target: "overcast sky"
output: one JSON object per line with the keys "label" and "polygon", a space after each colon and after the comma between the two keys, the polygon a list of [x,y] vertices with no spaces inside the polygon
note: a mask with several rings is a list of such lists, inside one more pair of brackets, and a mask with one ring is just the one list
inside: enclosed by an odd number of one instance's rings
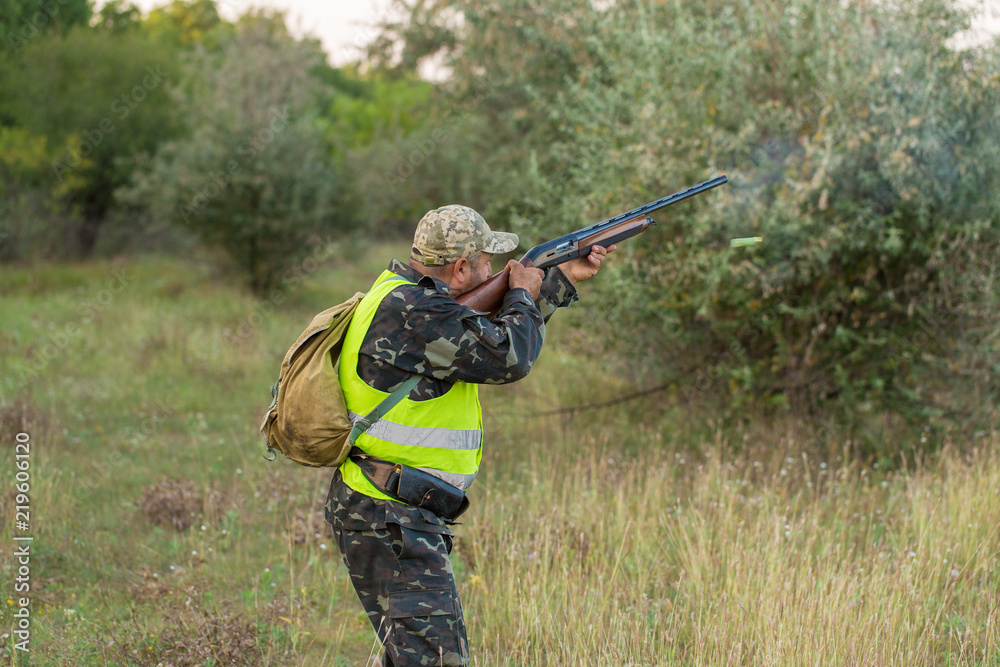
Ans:
{"label": "overcast sky", "polygon": [[297,35],[308,34],[319,38],[330,57],[331,64],[340,65],[358,58],[360,47],[375,37],[371,25],[385,15],[392,3],[388,0],[275,0],[219,0],[222,11],[227,18],[233,18],[250,6],[265,6],[286,10],[290,26]]}
{"label": "overcast sky", "polygon": [[[268,7],[286,11],[289,25],[294,34],[318,37],[329,55],[332,65],[340,65],[358,58],[359,48],[374,36],[371,25],[385,15],[391,5],[391,0],[216,0],[220,13],[224,18],[232,20],[252,7]],[[144,12],[149,12],[153,7],[167,5],[170,0],[131,0]],[[97,7],[106,3],[102,0],[98,0]]]}
{"label": "overcast sky", "polygon": [[[264,6],[286,10],[290,27],[296,35],[311,35],[319,38],[327,52],[333,65],[341,65],[358,57],[360,47],[374,36],[370,26],[386,13],[391,5],[390,0],[218,0],[221,15],[228,19],[233,19],[251,7]],[[1000,0],[967,0],[971,4],[987,8],[988,16],[984,16],[975,27],[975,31],[981,40],[984,35],[1000,35]],[[166,4],[169,0],[137,0],[135,4],[146,13],[155,6]]]}

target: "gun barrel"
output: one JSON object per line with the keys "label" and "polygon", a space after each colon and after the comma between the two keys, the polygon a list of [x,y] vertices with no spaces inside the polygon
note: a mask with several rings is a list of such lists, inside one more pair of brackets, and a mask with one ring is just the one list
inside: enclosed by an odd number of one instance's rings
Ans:
{"label": "gun barrel", "polygon": [[616,222],[647,214],[724,184],[728,182],[727,175],[722,175],[698,184],[631,210],[599,223],[595,226]]}
{"label": "gun barrel", "polygon": [[589,226],[539,245],[529,250],[521,259],[522,263],[529,262],[538,268],[544,269],[587,254],[594,244],[608,245],[641,233],[654,221],[647,216],[655,211],[729,182],[727,176],[723,174],[719,176]]}
{"label": "gun barrel", "polygon": [[[526,266],[545,269],[590,253],[593,245],[609,245],[636,235],[645,230],[653,221],[647,214],[729,182],[726,174],[716,177],[595,224],[533,247],[519,261]],[[508,288],[508,277],[504,269],[475,289],[459,297],[458,302],[485,313],[497,313]]]}

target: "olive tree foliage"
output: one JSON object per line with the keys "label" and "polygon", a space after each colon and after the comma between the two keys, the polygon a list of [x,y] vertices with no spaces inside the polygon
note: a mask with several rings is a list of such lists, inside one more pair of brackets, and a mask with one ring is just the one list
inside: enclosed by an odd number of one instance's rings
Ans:
{"label": "olive tree foliage", "polygon": [[483,131],[484,125],[474,106],[465,101],[456,101],[434,84],[411,72],[370,68],[364,71],[352,66],[334,72],[332,95],[323,118],[327,134],[355,183],[359,218],[373,223],[375,232],[389,236],[411,234],[415,224],[427,210],[449,203],[463,203],[475,206],[483,199],[467,174],[478,167],[470,140]]}
{"label": "olive tree foliage", "polygon": [[292,39],[281,15],[250,12],[237,22],[234,35],[213,52],[198,50],[188,64],[182,84],[172,89],[190,135],[163,146],[149,163],[139,170],[130,187],[119,194],[128,202],[147,207],[156,221],[163,224],[183,223],[207,243],[222,248],[246,276],[251,288],[259,294],[275,286],[294,263],[346,226],[350,220],[340,173],[330,157],[329,147],[311,112],[318,84],[309,71],[323,65],[323,53],[315,41]]}
{"label": "olive tree foliage", "polygon": [[16,53],[41,35],[51,32],[65,34],[73,25],[86,25],[93,15],[90,3],[85,0],[0,0],[0,51],[6,58],[11,53]]}
{"label": "olive tree foliage", "polygon": [[[79,176],[71,176],[61,183],[53,183],[50,177],[51,165],[58,157],[48,146],[45,136],[37,136],[22,128],[0,126],[0,263],[14,262],[23,258],[27,249],[44,247],[51,243],[45,237],[55,231],[64,232],[72,230],[72,225],[62,217],[66,215],[56,203],[67,193],[81,186]],[[47,224],[39,224],[39,219],[48,220]]]}
{"label": "olive tree foliage", "polygon": [[[491,191],[488,220],[511,221],[529,242],[581,226],[724,172],[732,183],[656,216],[661,224],[625,246],[613,270],[601,278],[615,287],[596,308],[609,312],[601,327],[611,348],[627,340],[641,373],[674,385],[678,398],[725,395],[735,407],[747,400],[804,410],[834,402],[858,410],[895,409],[917,419],[994,403],[1000,387],[997,262],[1000,237],[1000,43],[961,49],[954,37],[969,26],[969,14],[956,2],[933,0],[857,3],[834,0],[748,0],[700,3],[618,2],[595,7],[584,1],[498,0],[483,2],[441,0],[416,4],[406,22],[388,26],[372,52],[405,67],[443,48],[452,69],[451,92],[459,100],[481,94],[490,132],[480,139],[481,174]],[[728,238],[760,235],[766,241],[753,249],[729,249]]]}
{"label": "olive tree foliage", "polygon": [[0,116],[10,119],[10,124],[44,140],[50,157],[45,173],[15,172],[9,185],[34,183],[35,194],[51,199],[53,215],[39,215],[38,225],[44,225],[49,238],[44,248],[23,248],[21,254],[77,255],[86,257],[92,254],[114,203],[113,191],[127,182],[135,155],[153,152],[162,141],[175,135],[174,110],[165,89],[176,72],[171,69],[172,52],[138,29],[117,33],[102,27],[92,29],[78,24],[65,34],[38,35],[9,58],[0,69]]}
{"label": "olive tree foliage", "polygon": [[[567,85],[600,60],[602,13],[592,9],[587,0],[517,1],[504,0],[485,2],[439,0],[415,3],[411,8],[400,2],[403,21],[384,24],[382,33],[369,47],[370,58],[377,66],[416,69],[425,59],[442,56],[450,76],[441,86],[447,97],[441,104],[452,113],[457,143],[462,142],[461,181],[456,188],[474,198],[470,203],[500,218],[518,217],[526,203],[545,208],[547,220],[572,225],[580,220],[568,211],[548,209],[547,205],[561,199],[561,178],[554,188],[537,182],[533,170],[546,169],[549,162],[559,163],[561,122],[557,117],[553,96],[565,91]],[[529,240],[540,239],[541,229],[524,229]]]}

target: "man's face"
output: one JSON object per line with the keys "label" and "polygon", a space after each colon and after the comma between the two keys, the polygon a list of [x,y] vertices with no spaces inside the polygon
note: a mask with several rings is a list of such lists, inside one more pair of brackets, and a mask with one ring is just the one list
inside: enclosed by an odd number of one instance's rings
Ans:
{"label": "man's face", "polygon": [[411,258],[410,265],[422,273],[432,275],[445,281],[449,284],[451,296],[457,298],[480,285],[492,276],[491,265],[492,253],[482,252],[465,259],[461,259],[457,263],[445,266],[444,271],[434,272]]}
{"label": "man's face", "polygon": [[491,261],[493,253],[481,252],[470,260],[473,270],[473,276],[474,278],[472,286],[468,289],[474,289],[480,285],[492,276]]}

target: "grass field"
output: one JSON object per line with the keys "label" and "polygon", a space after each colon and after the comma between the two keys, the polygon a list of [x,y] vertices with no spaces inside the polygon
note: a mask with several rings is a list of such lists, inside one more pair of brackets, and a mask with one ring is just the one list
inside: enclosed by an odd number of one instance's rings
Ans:
{"label": "grass field", "polygon": [[[509,387],[483,388],[488,438],[483,471],[471,493],[473,505],[459,529],[454,556],[476,665],[1000,665],[1000,456],[1000,432],[980,433],[966,442],[916,443],[904,451],[937,450],[935,455],[873,463],[852,460],[852,443],[794,421],[721,425],[687,411],[663,394],[600,409],[544,414],[568,406],[603,401],[636,390],[597,357],[584,353],[574,323],[587,314],[585,301],[552,319],[543,356],[527,380]],[[375,639],[346,577],[322,513],[330,472],[263,460],[257,428],[282,354],[314,313],[368,286],[397,248],[377,245],[354,259],[302,265],[296,284],[263,300],[251,298],[206,257],[110,261],[0,270],[0,445],[5,450],[0,501],[3,634],[17,627],[20,596],[30,596],[30,655],[14,649],[17,636],[6,636],[0,655],[10,665],[369,665]],[[15,438],[29,434],[30,528],[15,531]],[[29,593],[14,592],[19,575],[13,535],[30,534]]]}

